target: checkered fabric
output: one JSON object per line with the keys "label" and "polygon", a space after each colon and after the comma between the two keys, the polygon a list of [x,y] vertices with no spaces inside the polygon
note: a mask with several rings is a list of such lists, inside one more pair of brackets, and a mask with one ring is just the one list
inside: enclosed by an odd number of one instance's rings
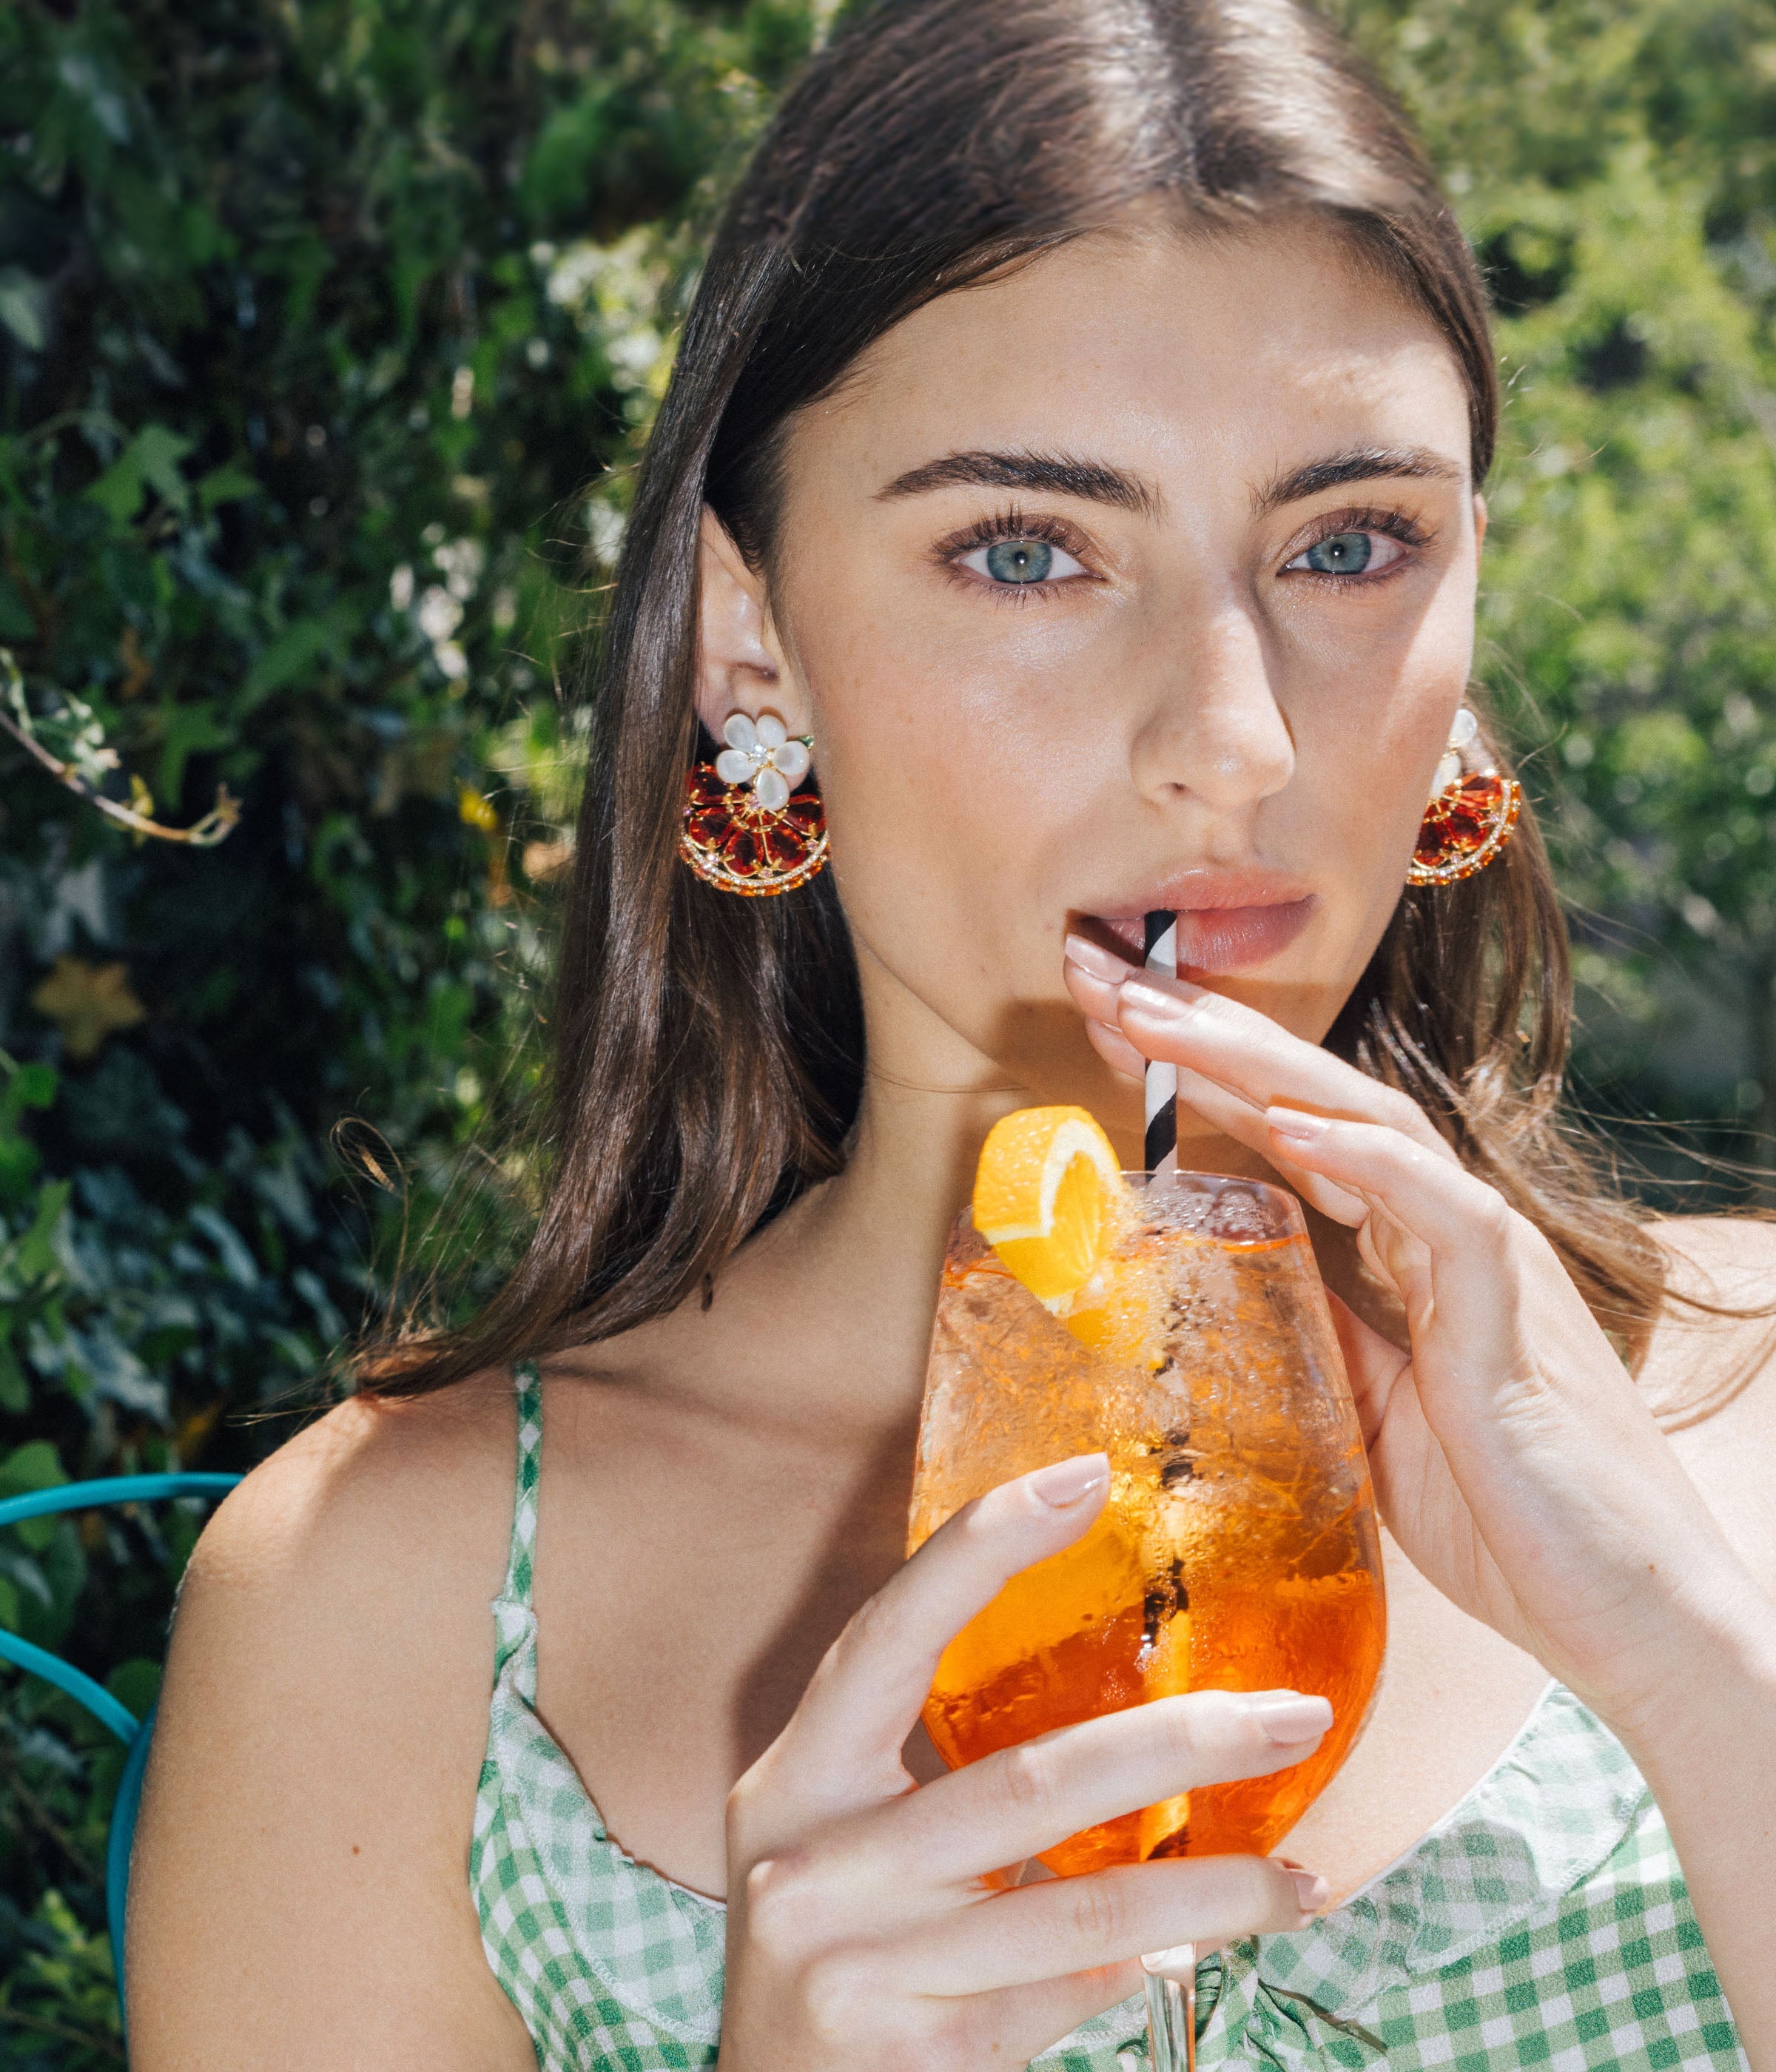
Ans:
{"label": "checkered fabric", "polygon": [[[1466,2072],[1661,2072],[1682,2067],[1745,2072],[1746,2063],[1702,1942],[1662,1817],[1622,1745],[1568,1691],[1552,1684],[1515,1742],[1462,1803],[1396,1864],[1301,1934],[1241,1941],[1203,1963],[1198,1975],[1199,2072],[1331,2072],[1331,2068]],[[510,1567],[494,1613],[496,1646],[489,1739],[478,1793],[470,1873],[487,1959],[532,2033],[541,2072],[643,2072],[714,2065],[719,2033],[726,1910],[635,1863],[613,1843],[572,1766],[535,1716],[536,1625],[530,1600],[541,1437],[541,1383],[533,1367],[517,1370],[518,1471]],[[1043,2072],[1143,2072],[1147,2051],[1138,1999],[1088,2023],[1035,2061]]]}

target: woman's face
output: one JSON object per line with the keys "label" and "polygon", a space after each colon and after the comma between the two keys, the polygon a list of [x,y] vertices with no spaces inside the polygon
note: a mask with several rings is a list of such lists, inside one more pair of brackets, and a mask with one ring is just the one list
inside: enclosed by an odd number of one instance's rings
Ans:
{"label": "woman's face", "polygon": [[1314,1041],[1322,1038],[1370,957],[1400,895],[1414,837],[1470,668],[1481,508],[1469,477],[1467,400],[1450,350],[1428,319],[1315,225],[1191,239],[1160,226],[1087,238],[993,284],[939,298],[874,345],[839,395],[803,413],[789,435],[783,523],[759,634],[771,658],[743,703],[812,729],[837,882],[860,952],[873,1067],[928,1084],[1014,1086],[1026,1099],[1082,1100],[1128,1142],[1139,1128],[1139,1092],[1097,1059],[1062,985],[1062,941],[1071,927],[1138,949],[1145,911],[1177,911],[1182,966]]}

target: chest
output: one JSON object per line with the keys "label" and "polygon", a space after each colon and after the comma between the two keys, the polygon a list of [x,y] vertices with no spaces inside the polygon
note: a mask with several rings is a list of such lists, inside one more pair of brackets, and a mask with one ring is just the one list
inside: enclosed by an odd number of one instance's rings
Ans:
{"label": "chest", "polygon": [[[855,1443],[730,1427],[717,1431],[625,1420],[622,1405],[589,1404],[570,1412],[561,1391],[552,1404],[541,1491],[535,1589],[538,1625],[538,1708],[625,1850],[681,1883],[717,1897],[725,1888],[724,1803],[733,1782],[782,1730],[827,1646],[902,1559],[911,1432]],[[1336,1893],[1353,1890],[1433,1827],[1498,1758],[1527,1715],[1546,1675],[1536,1663],[1455,1610],[1388,1543],[1390,1647],[1370,1727],[1344,1769],[1285,1844],[1286,1853],[1327,1874]],[[908,1751],[915,1774],[940,1767],[919,1735]]]}

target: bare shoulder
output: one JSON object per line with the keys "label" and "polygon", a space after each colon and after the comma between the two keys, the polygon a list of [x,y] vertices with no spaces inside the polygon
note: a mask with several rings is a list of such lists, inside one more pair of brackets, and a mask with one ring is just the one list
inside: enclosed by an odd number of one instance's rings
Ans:
{"label": "bare shoulder", "polygon": [[1735,1544],[1767,1586],[1776,1587],[1776,1223],[1724,1216],[1670,1219],[1652,1225],[1652,1234],[1668,1251],[1672,1291],[1746,1314],[1716,1316],[1674,1303],[1657,1326],[1639,1377],[1642,1389],[1685,1466]]}
{"label": "bare shoulder", "polygon": [[132,1875],[129,1947],[132,2060],[149,2071],[352,2062],[445,2068],[533,2064],[529,2041],[483,1958],[466,1873],[475,1790],[486,1735],[493,1640],[490,1604],[504,1577],[512,1499],[516,1413],[504,1377],[484,1377],[409,1403],[349,1400],[289,1441],[228,1496],[199,1543],[180,1592]]}

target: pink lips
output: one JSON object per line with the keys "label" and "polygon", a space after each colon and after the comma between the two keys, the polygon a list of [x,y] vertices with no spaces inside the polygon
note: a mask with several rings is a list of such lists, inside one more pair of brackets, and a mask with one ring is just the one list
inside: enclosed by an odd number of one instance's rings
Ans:
{"label": "pink lips", "polygon": [[1317,902],[1312,896],[1285,902],[1212,909],[1181,909],[1178,915],[1178,958],[1180,970],[1212,975],[1240,970],[1267,961],[1293,942],[1309,919]]}
{"label": "pink lips", "polygon": [[1263,963],[1281,953],[1301,933],[1318,905],[1318,897],[1296,881],[1264,873],[1190,871],[1153,886],[1147,903],[1137,911],[1124,906],[1095,916],[1139,959],[1142,940],[1142,915],[1149,911],[1173,911],[1178,916],[1178,968],[1189,974],[1210,976],[1242,970]]}

